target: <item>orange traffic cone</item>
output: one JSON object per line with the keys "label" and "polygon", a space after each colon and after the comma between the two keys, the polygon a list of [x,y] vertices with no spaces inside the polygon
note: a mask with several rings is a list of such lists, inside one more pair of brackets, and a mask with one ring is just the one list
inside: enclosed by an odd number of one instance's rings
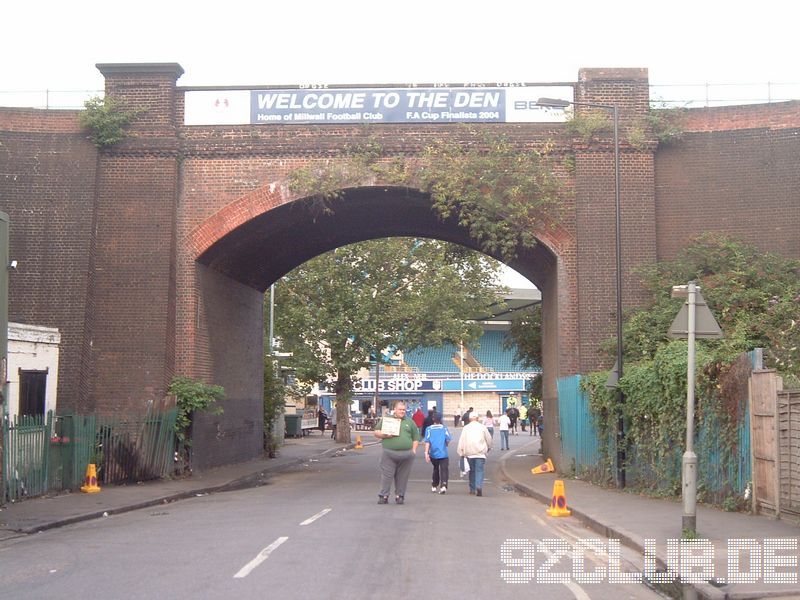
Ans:
{"label": "orange traffic cone", "polygon": [[532,474],[552,473],[555,469],[551,459],[549,458],[543,463],[531,469]]}
{"label": "orange traffic cone", "polygon": [[85,493],[97,493],[101,491],[101,489],[97,484],[96,464],[88,464],[85,479],[85,485],[81,487],[81,491]]}
{"label": "orange traffic cone", "polygon": [[362,440],[360,435],[357,435],[356,438],[354,449],[363,449],[363,445]]}
{"label": "orange traffic cone", "polygon": [[554,517],[567,516],[571,516],[571,510],[567,509],[564,485],[563,480],[556,480],[554,483],[553,493],[550,506],[546,510],[547,514]]}

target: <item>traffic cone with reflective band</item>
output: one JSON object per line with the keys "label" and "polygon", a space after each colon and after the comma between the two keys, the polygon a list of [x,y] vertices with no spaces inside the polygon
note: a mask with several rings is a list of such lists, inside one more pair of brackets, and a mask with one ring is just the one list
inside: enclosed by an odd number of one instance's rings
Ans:
{"label": "traffic cone with reflective band", "polygon": [[363,445],[362,440],[360,435],[357,435],[356,438],[354,449],[363,449]]}
{"label": "traffic cone with reflective band", "polygon": [[551,459],[549,457],[545,463],[531,469],[532,474],[552,473],[555,469]]}
{"label": "traffic cone with reflective band", "polygon": [[567,507],[563,480],[556,480],[554,483],[553,493],[551,503],[546,511],[549,516],[559,517],[562,516],[571,516],[571,511]]}
{"label": "traffic cone with reflective band", "polygon": [[97,484],[96,464],[88,464],[85,479],[85,485],[81,487],[81,491],[85,493],[97,493],[101,491],[101,489]]}

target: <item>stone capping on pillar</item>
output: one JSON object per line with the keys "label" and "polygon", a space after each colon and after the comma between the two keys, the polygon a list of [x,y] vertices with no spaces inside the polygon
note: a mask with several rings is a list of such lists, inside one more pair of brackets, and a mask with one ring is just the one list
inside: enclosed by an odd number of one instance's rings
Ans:
{"label": "stone capping on pillar", "polygon": [[113,75],[141,75],[143,74],[154,75],[162,74],[167,75],[173,75],[176,81],[184,74],[184,70],[180,64],[176,63],[98,63],[94,66],[106,77]]}
{"label": "stone capping on pillar", "polygon": [[649,76],[647,68],[580,68],[578,77],[580,82],[591,80],[616,80],[629,81],[642,80],[647,81]]}

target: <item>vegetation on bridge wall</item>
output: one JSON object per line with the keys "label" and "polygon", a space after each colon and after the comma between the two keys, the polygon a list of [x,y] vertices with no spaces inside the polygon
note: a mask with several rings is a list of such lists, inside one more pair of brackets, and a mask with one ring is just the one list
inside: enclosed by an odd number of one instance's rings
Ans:
{"label": "vegetation on bridge wall", "polygon": [[441,219],[456,218],[486,253],[508,259],[515,256],[520,246],[531,247],[536,243],[536,231],[558,222],[562,185],[555,175],[547,144],[537,149],[521,149],[502,134],[488,134],[465,126],[464,131],[471,142],[442,139],[429,143],[416,157],[408,158],[388,155],[375,139],[361,145],[347,147],[336,161],[314,162],[291,173],[289,179],[292,191],[317,199],[321,210],[331,211],[331,203],[345,188],[380,183],[413,187],[430,194],[434,209]]}
{"label": "vegetation on bridge wall", "polygon": [[[670,298],[671,286],[695,280],[726,336],[721,340],[698,340],[696,348],[696,430],[714,429],[721,462],[730,467],[737,460],[740,422],[745,414],[742,382],[749,372],[749,365],[740,359],[741,354],[757,347],[765,347],[765,362],[784,376],[787,385],[796,386],[800,379],[800,262],[768,254],[724,236],[706,235],[697,240],[675,261],[656,264],[642,272],[642,281],[652,298],[651,305],[628,316],[623,333],[626,365],[620,385],[625,395],[623,410],[626,426],[626,443],[640,474],[638,485],[654,493],[673,495],[680,492],[679,448],[684,448],[686,411],[687,343],[682,340],[669,340],[666,334],[683,301]],[[614,452],[612,437],[616,433],[617,403],[615,391],[605,388],[607,372],[599,372],[584,378],[582,385],[590,396],[590,405],[601,439],[599,444],[606,473],[610,473]],[[606,346],[609,352],[617,345],[611,339]],[[725,503],[735,507],[735,499]]]}

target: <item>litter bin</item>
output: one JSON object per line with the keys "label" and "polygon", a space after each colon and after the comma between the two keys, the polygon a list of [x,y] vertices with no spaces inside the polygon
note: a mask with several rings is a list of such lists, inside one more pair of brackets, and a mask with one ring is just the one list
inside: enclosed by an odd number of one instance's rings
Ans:
{"label": "litter bin", "polygon": [[285,414],[285,437],[302,437],[303,434],[301,425],[302,415],[296,414]]}

